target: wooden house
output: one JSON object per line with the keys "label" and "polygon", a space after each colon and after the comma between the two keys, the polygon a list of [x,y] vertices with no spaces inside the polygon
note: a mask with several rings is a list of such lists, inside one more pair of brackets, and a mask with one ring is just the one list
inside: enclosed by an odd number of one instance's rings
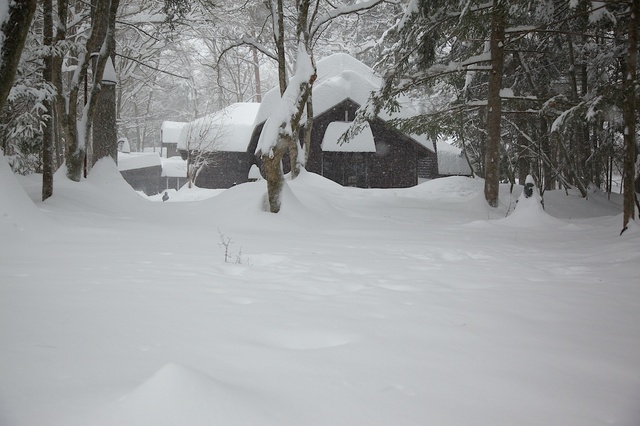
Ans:
{"label": "wooden house", "polygon": [[[417,113],[406,103],[399,113],[392,116],[383,113],[369,122],[358,136],[346,143],[340,143],[340,138],[354,120],[357,109],[367,101],[371,92],[380,88],[381,80],[371,68],[347,54],[340,53],[332,55],[317,62],[318,77],[313,88],[313,104],[314,116],[309,157],[306,166],[307,170],[321,175],[345,186],[384,188],[414,186],[422,179],[432,179],[438,177],[438,153],[433,142],[423,136],[404,133],[388,124],[388,120],[398,117],[408,117]],[[266,94],[256,118],[257,125],[250,146],[256,146],[263,126],[279,97],[279,91],[274,89]]]}
{"label": "wooden house", "polygon": [[191,163],[200,169],[194,183],[201,188],[226,188],[249,181],[249,171],[252,165],[258,163],[254,154],[255,146],[250,147],[251,135],[254,129],[255,119],[260,103],[235,103],[226,108],[189,123],[182,128],[178,144],[178,151],[184,160],[191,156]]}
{"label": "wooden house", "polygon": [[[356,110],[368,100],[370,93],[380,88],[381,80],[371,68],[347,54],[339,53],[317,61],[318,77],[313,87],[313,98],[314,121],[312,130],[310,152],[306,167],[308,171],[319,174],[342,185],[369,188],[409,187],[418,184],[421,180],[439,177],[439,151],[434,141],[423,136],[403,132],[387,123],[390,119],[414,116],[417,112],[402,98],[400,111],[392,115],[383,112],[369,122],[358,136],[346,143],[340,143],[341,137],[355,118]],[[196,179],[196,185],[205,188],[225,188],[248,181],[250,168],[259,161],[254,154],[264,126],[280,100],[279,88],[274,88],[265,95],[261,104],[249,103],[238,103],[188,124],[182,128],[177,149],[185,159],[189,153],[206,152],[206,160]],[[443,159],[459,156],[457,148],[451,147],[442,152]],[[453,174],[470,174],[470,170],[466,169]],[[457,160],[445,163],[463,164]]]}
{"label": "wooden house", "polygon": [[152,152],[148,153],[134,153],[118,152],[118,169],[125,180],[137,191],[141,191],[148,195],[156,195],[161,189],[161,183],[162,165],[160,156],[156,153]]}
{"label": "wooden house", "polygon": [[154,195],[169,189],[173,189],[178,190],[187,183],[186,163],[181,157],[161,158],[158,152],[151,152],[135,153],[118,151],[118,169],[125,180],[137,191],[143,192],[149,196]]}

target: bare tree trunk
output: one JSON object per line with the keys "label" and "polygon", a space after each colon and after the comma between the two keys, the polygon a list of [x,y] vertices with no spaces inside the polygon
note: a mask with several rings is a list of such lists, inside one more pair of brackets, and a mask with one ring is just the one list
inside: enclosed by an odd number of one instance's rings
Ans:
{"label": "bare tree trunk", "polygon": [[505,25],[505,15],[504,6],[498,2],[494,7],[491,18],[491,38],[490,42],[491,56],[491,68],[488,85],[487,140],[487,145],[485,157],[485,185],[484,189],[486,202],[492,207],[498,207],[500,167],[501,106],[500,92],[502,85],[502,79],[504,59]]}
{"label": "bare tree trunk", "polygon": [[278,70],[280,94],[283,95],[288,83],[286,68],[286,63],[284,39],[284,21],[283,0],[277,0],[277,28],[274,28],[274,33],[276,50],[278,61]]}
{"label": "bare tree trunk", "polygon": [[311,140],[314,121],[314,114],[312,97],[310,97],[307,102],[307,113],[306,122],[304,128],[304,153],[305,151],[303,166],[307,164],[310,158],[311,150]]}
{"label": "bare tree trunk", "polygon": [[638,36],[638,28],[640,25],[640,0],[633,0],[631,7],[631,15],[629,21],[628,50],[626,63],[627,67],[625,74],[624,84],[625,88],[624,111],[623,110],[625,124],[624,139],[625,151],[623,175],[624,175],[623,224],[621,235],[628,227],[629,220],[636,220],[635,209],[635,199],[636,195],[634,190],[635,172],[636,150],[635,143],[636,121],[635,115],[636,111],[635,88],[637,81],[637,62]]}
{"label": "bare tree trunk", "polygon": [[[61,75],[62,60],[56,61],[55,79],[58,92],[57,103],[58,114],[65,133],[67,147],[66,152],[67,178],[74,181],[80,181],[84,168],[87,143],[95,110],[103,72],[106,63],[108,47],[100,51],[95,69],[93,81],[80,118],[78,112],[78,102],[81,86],[81,78],[85,78],[85,88],[87,71],[90,63],[90,52],[95,51],[97,47],[105,41],[100,39],[101,27],[107,25],[109,21],[114,20],[119,0],[97,2],[94,23],[91,28],[91,32],[85,46],[85,51],[80,54],[76,70],[67,96],[62,97],[63,89]],[[68,5],[66,0],[59,0],[58,5],[58,21],[56,40],[63,40],[66,36],[66,26]]]}
{"label": "bare tree trunk", "polygon": [[567,148],[561,140],[557,140],[557,145],[561,153],[565,159],[567,166],[567,170],[569,175],[573,180],[573,182],[579,190],[583,198],[588,198],[588,193],[586,185],[581,178],[578,173],[578,168],[572,159],[567,149]]}
{"label": "bare tree trunk", "polygon": [[281,150],[277,150],[272,157],[266,156],[262,157],[265,174],[265,178],[267,181],[268,199],[269,207],[271,213],[279,213],[281,206],[281,194],[284,183],[284,178],[282,170],[281,163],[283,153]]}
{"label": "bare tree trunk", "polygon": [[[111,157],[117,164],[117,134],[116,111],[116,92],[115,81],[105,82],[104,77],[100,83],[101,88],[97,96],[96,112],[93,124],[94,128],[92,141],[93,147],[91,162],[92,167],[100,158]],[[104,48],[107,57],[106,62],[113,61],[115,54],[115,19],[119,1],[111,1],[107,26],[103,28],[103,34],[100,34],[100,38],[104,40],[100,49]]]}
{"label": "bare tree trunk", "polygon": [[300,173],[300,163],[298,160],[299,149],[298,142],[293,138],[287,138],[288,144],[288,148],[289,158],[291,170],[291,179],[295,179]]}
{"label": "bare tree trunk", "polygon": [[[42,176],[42,202],[53,194],[53,176],[55,168],[54,163],[54,144],[55,136],[54,105],[53,101],[45,100],[43,104],[47,111],[46,124],[43,130],[42,163],[43,163]],[[51,47],[53,43],[53,9],[52,0],[43,0],[43,44],[47,47]],[[47,82],[53,84],[53,58],[50,51],[44,59],[43,79]]]}
{"label": "bare tree trunk", "polygon": [[7,3],[9,3],[6,22],[0,22],[0,31],[4,36],[4,41],[1,47],[0,56],[0,110],[2,109],[11,90],[24,45],[36,7],[36,0],[15,0]]}
{"label": "bare tree trunk", "polygon": [[[543,158],[542,164],[543,190],[552,190],[555,188],[554,175],[554,156],[551,150],[551,145],[547,119],[545,117],[541,117],[540,122],[540,147],[541,153],[540,157]],[[544,161],[545,157],[549,161]]]}
{"label": "bare tree trunk", "polygon": [[251,50],[252,50],[254,74],[255,88],[255,94],[254,101],[259,103],[262,102],[261,87],[260,66],[259,62],[258,53],[256,47],[252,46]]}

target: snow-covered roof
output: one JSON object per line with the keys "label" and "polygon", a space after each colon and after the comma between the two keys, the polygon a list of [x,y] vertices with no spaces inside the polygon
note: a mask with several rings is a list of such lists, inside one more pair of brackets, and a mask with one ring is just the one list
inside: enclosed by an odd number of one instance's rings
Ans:
{"label": "snow-covered roof", "polygon": [[187,177],[187,162],[178,156],[174,156],[167,158],[162,158],[162,170],[161,177]]}
{"label": "snow-covered roof", "polygon": [[187,123],[185,122],[164,121],[161,126],[162,143],[177,143],[182,129]]}
{"label": "snow-covered roof", "polygon": [[322,151],[329,152],[376,152],[374,140],[372,132],[368,124],[363,128],[361,132],[346,143],[339,144],[340,137],[351,127],[352,122],[333,122],[328,125],[324,135],[323,140],[321,145]]}
{"label": "snow-covered roof", "polygon": [[452,145],[446,140],[441,139],[437,141],[438,157],[438,171],[440,175],[472,175],[471,170],[467,161],[462,152],[462,150]]}
{"label": "snow-covered roof", "polygon": [[[360,61],[345,53],[337,53],[317,61],[317,78],[314,84],[313,97],[314,114],[318,115],[343,100],[349,98],[360,104],[366,102],[370,93],[381,85],[381,80],[372,69]],[[260,109],[256,117],[256,123],[264,122],[271,114],[274,106],[280,98],[279,88],[275,87],[266,93],[263,97]]]}
{"label": "snow-covered roof", "polygon": [[[381,88],[382,81],[375,71],[360,61],[345,53],[337,53],[317,61],[317,78],[313,88],[313,108],[316,116],[326,111],[342,101],[349,99],[363,106],[368,100],[371,93]],[[280,90],[276,87],[265,94],[259,110],[256,116],[256,123],[264,122],[271,114],[280,98]],[[397,113],[390,115],[384,111],[379,114],[379,118],[386,121],[393,118],[407,118],[418,114],[411,106],[408,99],[400,98],[401,110]],[[409,134],[407,135],[429,150],[434,151],[433,142],[425,136]]]}
{"label": "snow-covered roof", "polygon": [[142,152],[128,153],[118,152],[118,170],[122,171],[145,168],[157,166],[161,166],[161,158],[157,152]]}
{"label": "snow-covered roof", "polygon": [[178,142],[178,149],[186,150],[240,152],[246,152],[254,127],[256,117],[260,104],[256,103],[235,103],[219,111],[188,123],[182,128]]}

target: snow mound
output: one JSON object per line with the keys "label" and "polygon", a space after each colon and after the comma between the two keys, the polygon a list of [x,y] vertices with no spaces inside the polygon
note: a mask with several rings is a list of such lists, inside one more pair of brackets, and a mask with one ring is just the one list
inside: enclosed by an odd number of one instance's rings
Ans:
{"label": "snow mound", "polygon": [[89,173],[86,179],[76,182],[69,180],[66,175],[66,169],[63,165],[54,175],[54,196],[44,204],[51,208],[69,211],[91,211],[95,214],[102,216],[106,215],[115,216],[138,214],[143,206],[149,202],[137,195],[134,189],[124,180],[112,158],[103,158],[96,163]]}
{"label": "snow mound", "polygon": [[337,183],[316,173],[310,172],[303,168],[297,178],[289,182],[289,183],[295,187],[304,187],[313,188],[330,191],[343,191],[344,187]]}
{"label": "snow mound", "polygon": [[0,180],[2,183],[0,186],[0,232],[21,232],[29,228],[40,227],[49,220],[39,211],[20,184],[14,175],[9,165],[4,158],[0,158]]}
{"label": "snow mound", "polygon": [[472,178],[461,176],[450,177],[435,179],[425,182],[415,187],[408,189],[411,193],[421,197],[438,198],[443,198],[467,197],[474,195],[483,190],[484,180],[477,178]]}
{"label": "snow mound", "polygon": [[[516,207],[512,213],[506,218],[497,221],[501,224],[517,227],[533,227],[549,225],[566,225],[566,223],[549,215],[544,210],[539,193],[533,182],[533,178],[529,175],[526,180],[525,187],[518,199]],[[527,197],[527,185],[530,185],[531,190],[531,194]]]}
{"label": "snow mound", "polygon": [[142,426],[189,426],[232,424],[275,424],[268,420],[268,407],[265,402],[265,396],[217,380],[202,372],[177,364],[171,363],[164,366],[132,392],[121,399],[117,410],[118,424]]}

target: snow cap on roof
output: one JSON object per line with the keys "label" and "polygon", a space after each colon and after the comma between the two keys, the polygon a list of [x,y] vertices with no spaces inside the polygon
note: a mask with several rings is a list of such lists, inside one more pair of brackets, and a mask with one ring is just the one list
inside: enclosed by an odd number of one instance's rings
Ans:
{"label": "snow cap on roof", "polygon": [[217,151],[234,152],[243,152],[247,150],[254,127],[257,112],[261,104],[255,103],[234,103],[226,108],[188,123],[182,128],[178,142],[178,149],[183,150]]}
{"label": "snow cap on roof", "polygon": [[169,158],[162,158],[162,170],[161,177],[187,177],[187,162],[178,156],[174,156]]}
{"label": "snow cap on roof", "polygon": [[161,126],[162,143],[177,143],[182,128],[188,123],[184,122],[164,121]]}
{"label": "snow cap on roof", "polygon": [[119,171],[138,169],[161,166],[161,159],[157,152],[142,152],[128,153],[118,152],[118,167]]}
{"label": "snow cap on roof", "polygon": [[352,124],[351,122],[331,122],[326,129],[321,146],[322,151],[329,152],[376,152],[376,149],[372,132],[370,126],[366,124],[360,133],[345,143],[340,143],[341,136],[346,133]]}
{"label": "snow cap on roof", "polygon": [[438,155],[438,173],[445,176],[452,175],[471,175],[472,173],[470,166],[461,149],[450,144],[451,140],[440,139],[437,143]]}
{"label": "snow cap on roof", "polygon": [[[370,93],[380,87],[381,80],[372,69],[360,61],[345,53],[337,53],[317,61],[317,78],[314,84],[313,97],[314,113],[317,115],[346,98],[350,98],[362,105],[368,98]],[[265,94],[256,118],[256,123],[262,123],[270,116],[276,103],[280,98],[279,88],[275,87]]]}

